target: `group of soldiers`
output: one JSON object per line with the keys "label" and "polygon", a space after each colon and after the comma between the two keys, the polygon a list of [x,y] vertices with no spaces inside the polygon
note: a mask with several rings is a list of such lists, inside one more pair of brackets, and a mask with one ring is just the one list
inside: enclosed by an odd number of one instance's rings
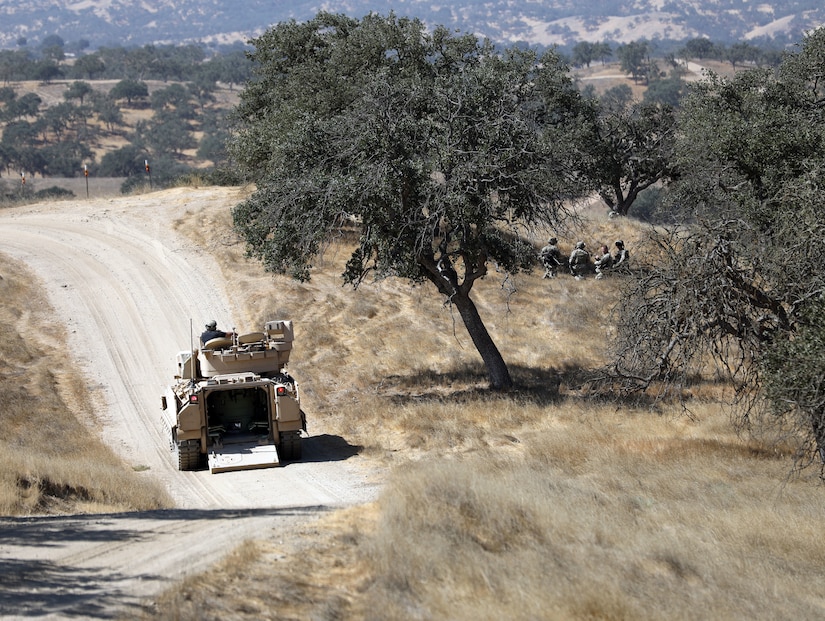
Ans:
{"label": "group of soldiers", "polygon": [[602,245],[593,257],[587,250],[583,241],[577,242],[569,257],[564,257],[558,247],[558,238],[552,237],[539,253],[539,257],[545,269],[544,278],[555,278],[560,268],[569,270],[570,274],[578,280],[583,279],[587,274],[595,271],[597,279],[602,279],[608,272],[625,270],[628,266],[629,254],[622,240],[618,240],[614,243],[616,250],[612,255],[607,245]]}

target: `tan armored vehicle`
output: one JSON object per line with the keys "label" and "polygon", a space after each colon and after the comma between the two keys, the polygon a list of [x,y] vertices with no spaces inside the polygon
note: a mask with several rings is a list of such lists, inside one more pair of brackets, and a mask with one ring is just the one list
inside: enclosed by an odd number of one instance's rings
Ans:
{"label": "tan armored vehicle", "polygon": [[175,381],[161,398],[162,417],[179,470],[194,470],[207,463],[211,472],[273,467],[284,461],[301,460],[301,432],[306,430],[305,414],[301,410],[297,383],[286,371],[294,338],[292,321],[270,321],[265,324],[263,331],[212,339],[198,349],[178,353]]}

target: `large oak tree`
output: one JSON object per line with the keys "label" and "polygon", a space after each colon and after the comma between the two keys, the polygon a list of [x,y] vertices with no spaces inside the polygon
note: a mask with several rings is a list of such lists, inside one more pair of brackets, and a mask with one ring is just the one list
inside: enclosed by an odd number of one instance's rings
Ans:
{"label": "large oak tree", "polygon": [[368,276],[400,276],[417,282],[429,281],[458,311],[485,364],[493,389],[509,389],[513,384],[506,365],[469,295],[475,282],[486,275],[491,262],[503,273],[530,269],[535,260],[535,248],[523,238],[529,227],[554,225],[565,215],[564,202],[582,193],[574,165],[581,100],[560,57],[515,48],[499,50],[471,35],[456,35],[441,26],[428,33],[420,21],[372,14],[360,20],[321,12],[311,21],[280,23],[253,42],[257,76],[242,92],[232,150],[236,160],[250,171],[258,189],[233,211],[235,225],[247,242],[250,253],[262,260],[268,269],[307,280],[318,249],[343,227],[357,225],[360,239],[344,274],[345,281],[356,286]]}

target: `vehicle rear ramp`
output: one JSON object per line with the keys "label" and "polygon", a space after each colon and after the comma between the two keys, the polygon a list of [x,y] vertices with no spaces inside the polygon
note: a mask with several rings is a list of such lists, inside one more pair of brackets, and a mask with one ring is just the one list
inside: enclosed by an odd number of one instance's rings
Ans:
{"label": "vehicle rear ramp", "polygon": [[280,464],[276,446],[269,444],[259,444],[255,442],[237,443],[227,444],[219,448],[213,449],[208,456],[208,466],[211,473],[217,473],[231,471],[276,467]]}

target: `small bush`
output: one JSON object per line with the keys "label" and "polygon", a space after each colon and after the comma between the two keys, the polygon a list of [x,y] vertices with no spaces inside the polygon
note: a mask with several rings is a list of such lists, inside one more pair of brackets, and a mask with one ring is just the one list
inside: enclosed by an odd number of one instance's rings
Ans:
{"label": "small bush", "polygon": [[76,196],[74,192],[57,186],[54,186],[36,191],[34,195],[36,199],[62,199],[73,198]]}

